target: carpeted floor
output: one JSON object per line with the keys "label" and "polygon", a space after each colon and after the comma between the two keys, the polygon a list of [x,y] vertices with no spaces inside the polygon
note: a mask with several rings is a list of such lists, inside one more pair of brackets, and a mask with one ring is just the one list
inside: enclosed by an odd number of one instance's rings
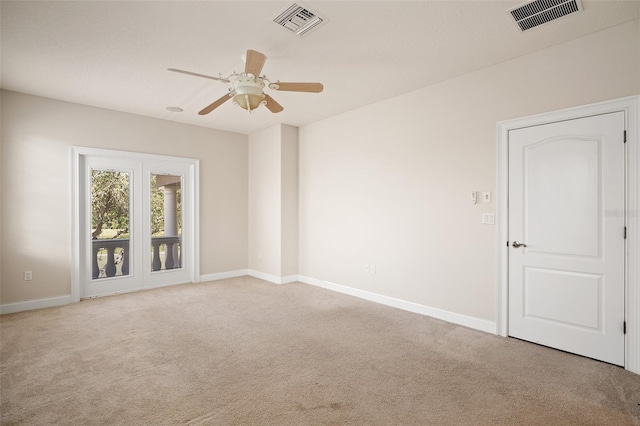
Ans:
{"label": "carpeted floor", "polygon": [[640,425],[640,377],[614,366],[513,339],[507,339],[298,283],[277,286],[248,276],[209,283],[179,286],[87,301],[63,307],[0,316],[1,335],[0,370],[1,424],[49,425],[56,424],[161,425],[505,425]]}

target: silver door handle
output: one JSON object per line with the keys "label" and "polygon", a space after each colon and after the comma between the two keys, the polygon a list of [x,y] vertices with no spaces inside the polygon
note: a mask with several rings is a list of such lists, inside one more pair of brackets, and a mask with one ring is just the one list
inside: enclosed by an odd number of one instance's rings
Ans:
{"label": "silver door handle", "polygon": [[515,248],[523,247],[527,247],[526,244],[518,242],[519,241],[513,241],[512,243],[512,247]]}

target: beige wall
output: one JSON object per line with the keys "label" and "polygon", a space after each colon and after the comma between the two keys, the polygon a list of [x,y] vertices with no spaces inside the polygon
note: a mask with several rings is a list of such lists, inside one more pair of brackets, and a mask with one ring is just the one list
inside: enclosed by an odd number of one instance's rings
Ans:
{"label": "beige wall", "polygon": [[287,276],[296,275],[298,271],[298,160],[299,153],[298,148],[298,128],[286,125],[282,125],[281,130],[281,177],[282,175],[281,196],[282,260],[282,267],[281,276]]}
{"label": "beige wall", "polygon": [[249,267],[251,271],[270,275],[276,279],[297,274],[297,266],[298,252],[297,248],[298,236],[297,216],[298,206],[298,128],[280,124],[249,136]]}
{"label": "beige wall", "polygon": [[[70,147],[74,145],[196,158],[200,160],[200,275],[247,269],[247,187],[247,136],[43,98],[2,91],[1,169],[2,195],[1,218],[2,273],[0,287],[2,304],[70,294],[71,268],[71,184]],[[33,270],[33,282],[22,281],[24,270]]]}
{"label": "beige wall", "polygon": [[277,125],[249,136],[249,269],[279,277],[281,276],[281,207],[280,203],[281,191],[281,155],[280,126]]}
{"label": "beige wall", "polygon": [[2,237],[3,233],[2,230],[3,226],[2,213],[3,209],[2,186],[2,152],[2,141],[1,143],[3,133],[2,130],[2,101],[1,103],[2,96],[2,92],[0,89],[0,303],[1,305],[2,291]]}
{"label": "beige wall", "polygon": [[[481,224],[481,213],[496,211],[496,122],[504,120],[640,93],[639,24],[635,21],[557,46],[300,128],[300,222],[299,273],[305,276],[494,322],[496,310],[496,226]],[[471,190],[491,191],[494,197],[491,203],[470,204]],[[365,265],[376,264],[376,275],[365,271]]]}

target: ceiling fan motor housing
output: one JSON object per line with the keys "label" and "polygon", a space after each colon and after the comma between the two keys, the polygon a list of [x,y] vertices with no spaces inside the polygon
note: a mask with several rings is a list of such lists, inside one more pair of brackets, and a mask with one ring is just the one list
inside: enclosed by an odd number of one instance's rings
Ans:
{"label": "ceiling fan motor housing", "polygon": [[253,77],[246,75],[242,75],[236,76],[232,79],[235,94],[233,97],[233,103],[248,111],[254,110],[260,105],[266,103],[263,90],[265,85],[261,78],[253,78]]}

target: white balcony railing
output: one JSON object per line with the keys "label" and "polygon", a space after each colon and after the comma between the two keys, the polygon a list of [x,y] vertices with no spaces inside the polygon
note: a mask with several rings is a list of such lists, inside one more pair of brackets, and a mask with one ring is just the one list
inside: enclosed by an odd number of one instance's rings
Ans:
{"label": "white balcony railing", "polygon": [[[129,239],[96,239],[92,241],[92,278],[95,279],[126,275],[129,275]],[[181,237],[175,236],[169,237],[152,237],[151,245],[152,253],[151,257],[152,261],[150,266],[152,271],[156,271],[181,268]],[[106,263],[104,258],[106,254]]]}

